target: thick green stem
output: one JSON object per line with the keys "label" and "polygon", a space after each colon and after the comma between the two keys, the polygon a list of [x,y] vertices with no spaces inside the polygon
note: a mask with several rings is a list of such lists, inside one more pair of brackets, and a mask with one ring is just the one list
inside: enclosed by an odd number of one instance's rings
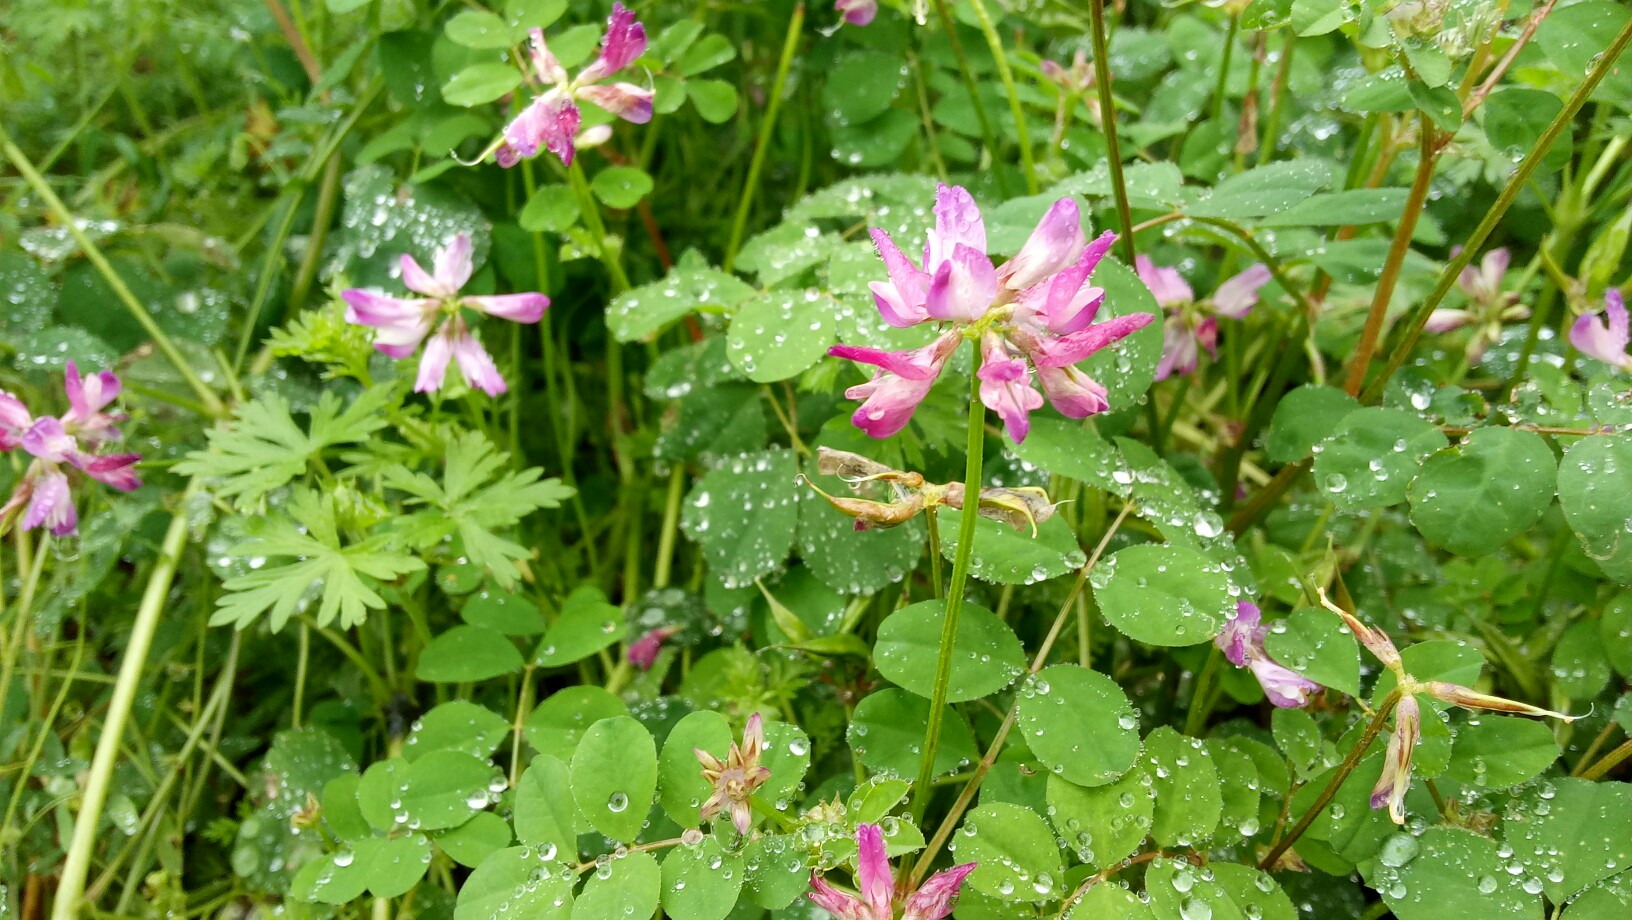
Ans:
{"label": "thick green stem", "polygon": [[1003,44],[983,0],[971,0],[971,5],[980,24],[981,31],[994,58],[1000,79],[1005,89],[1015,126],[1022,170],[1028,194],[1038,194],[1038,187],[1028,128],[1025,119],[1024,112]]}
{"label": "thick green stem", "polygon": [[1563,133],[1632,40],[1632,20],[1628,20],[1603,54],[1596,58],[1585,79],[1533,146],[1460,251],[1443,270],[1434,289],[1405,320],[1390,351],[1390,356],[1382,371],[1365,390],[1360,400],[1364,403],[1374,402],[1392,376],[1406,360],[1421,334],[1429,316],[1454,286],[1461,271],[1469,265],[1516,199],[1559,136]]}
{"label": "thick green stem", "polygon": [[1382,730],[1387,719],[1399,702],[1402,693],[1397,687],[1383,700],[1361,737],[1350,751],[1336,773],[1295,826],[1275,844],[1260,862],[1259,868],[1264,871],[1272,869],[1278,862],[1280,858],[1302,835],[1326,807],[1353,771]]}
{"label": "thick green stem", "polygon": [[677,463],[671,473],[657,555],[657,560],[652,583],[654,589],[667,588],[670,582],[680,514],[681,502],[684,492],[685,472],[683,464]]}
{"label": "thick green stem", "polygon": [[120,302],[142,327],[161,353],[193,391],[211,417],[226,416],[226,406],[202,379],[113,268],[99,248],[82,230],[78,221],[2,126],[0,126],[0,150],[12,163],[27,183],[41,198],[62,226],[73,238],[87,259],[103,278]]}
{"label": "thick green stem", "polygon": [[980,400],[978,376],[972,374],[968,413],[964,499],[960,519],[958,544],[944,606],[945,612],[920,768],[913,789],[912,807],[915,814],[921,815],[931,790],[935,758],[944,715],[958,621],[964,599],[974,542],[983,467],[985,405]]}
{"label": "thick green stem", "polygon": [[1128,267],[1133,267],[1136,253],[1134,244],[1131,213],[1124,181],[1116,124],[1115,105],[1112,90],[1104,0],[1090,0],[1090,14],[1096,89],[1099,97],[1102,127],[1107,147],[1107,159],[1116,206],[1123,254]]}
{"label": "thick green stem", "polygon": [[722,265],[724,271],[731,272],[743,238],[748,215],[751,209],[780,109],[786,81],[799,44],[805,15],[804,3],[797,3],[789,22],[775,77],[773,81],[744,186],[733,221]]}
{"label": "thick green stem", "polygon": [[[144,590],[132,629],[126,641],[123,659],[88,775],[62,870],[51,920],[77,920],[100,822],[115,767],[121,756],[121,740],[132,710],[154,636],[165,609],[168,595],[188,534],[187,513],[179,509],[172,518]],[[184,510],[197,490],[196,480],[181,497],[178,507]]]}

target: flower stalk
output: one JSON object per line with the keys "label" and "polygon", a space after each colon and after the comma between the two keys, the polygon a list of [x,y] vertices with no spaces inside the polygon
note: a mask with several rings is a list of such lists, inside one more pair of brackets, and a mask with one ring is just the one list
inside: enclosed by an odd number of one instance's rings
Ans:
{"label": "flower stalk", "polygon": [[767,100],[765,115],[761,122],[748,172],[733,221],[729,238],[721,268],[728,273],[732,270],[742,242],[748,215],[752,207],[761,174],[781,107],[783,92],[802,33],[806,6],[801,2],[795,5],[789,21],[776,73]]}

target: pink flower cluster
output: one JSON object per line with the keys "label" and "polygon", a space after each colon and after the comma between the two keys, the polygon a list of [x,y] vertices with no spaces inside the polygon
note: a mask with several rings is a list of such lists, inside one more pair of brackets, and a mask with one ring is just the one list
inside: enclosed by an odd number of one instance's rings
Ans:
{"label": "pink flower cluster", "polygon": [[[879,825],[863,823],[857,829],[858,859],[855,879],[859,889],[859,897],[835,888],[818,873],[813,873],[808,898],[838,920],[894,920],[895,885]],[[938,872],[925,880],[918,890],[906,896],[901,920],[940,920],[951,913],[954,899],[967,876],[977,868],[977,863],[967,863]]]}
{"label": "pink flower cluster", "polygon": [[582,116],[577,101],[587,101],[626,121],[640,125],[651,121],[654,91],[625,82],[605,83],[601,82],[628,67],[647,49],[645,27],[620,3],[614,3],[598,58],[572,78],[547,47],[542,30],[535,28],[530,31],[531,58],[536,77],[549,88],[535,99],[504,129],[502,142],[495,151],[495,160],[504,168],[537,154],[541,147],[557,155],[569,167],[577,148],[604,141],[609,135],[606,131],[578,134]]}
{"label": "pink flower cluster", "polygon": [[1015,257],[995,268],[987,254],[985,226],[979,209],[966,189],[942,185],[938,187],[934,228],[929,232],[921,269],[880,229],[871,232],[890,279],[869,285],[884,321],[901,329],[929,322],[950,324],[933,342],[913,350],[891,351],[848,345],[833,346],[828,354],[878,368],[871,380],[845,391],[848,398],[865,400],[851,420],[873,438],[887,438],[904,428],[964,337],[977,340],[980,352],[980,399],[1000,416],[1010,437],[1018,443],[1029,434],[1029,414],[1048,401],[1066,417],[1083,418],[1108,409],[1106,388],[1073,365],[1154,321],[1150,314],[1136,314],[1093,323],[1105,291],[1088,285],[1088,277],[1117,237],[1109,231],[1090,243],[1083,236],[1077,203],[1068,197],[1053,204]]}
{"label": "pink flower cluster", "polygon": [[[1468,307],[1460,309],[1439,308],[1432,311],[1424,326],[1426,332],[1439,334],[1468,326],[1477,326],[1477,331],[1467,345],[1466,353],[1470,363],[1477,363],[1492,344],[1500,341],[1505,323],[1529,318],[1531,310],[1519,304],[1519,293],[1502,291],[1502,284],[1510,263],[1510,253],[1503,247],[1486,252],[1477,269],[1470,265],[1459,274],[1457,284],[1467,299]],[[1452,250],[1453,256],[1461,251],[1458,247]]]}
{"label": "pink flower cluster", "polygon": [[1218,332],[1217,318],[1244,319],[1258,302],[1258,291],[1273,277],[1265,265],[1255,264],[1220,284],[1210,300],[1198,305],[1193,291],[1175,268],[1156,266],[1147,256],[1136,256],[1136,271],[1168,316],[1165,322],[1163,350],[1156,374],[1157,381],[1173,376],[1185,376],[1193,372],[1198,362],[1200,348],[1216,359]]}
{"label": "pink flower cluster", "polygon": [[482,296],[460,296],[460,291],[473,274],[471,238],[462,232],[436,252],[432,272],[426,272],[410,254],[402,254],[400,262],[403,284],[423,297],[402,299],[371,290],[349,289],[341,293],[348,306],[347,322],[375,327],[375,350],[399,360],[413,354],[442,317],[423,354],[414,391],[432,392],[442,387],[450,360],[455,361],[468,384],[491,395],[503,394],[508,389],[493,360],[469,328],[461,309],[528,324],[537,323],[551,302],[541,293]]}
{"label": "pink flower cluster", "polygon": [[1215,643],[1233,665],[1248,668],[1257,680],[1272,704],[1280,708],[1298,708],[1307,705],[1310,695],[1322,689],[1321,685],[1277,663],[1268,655],[1264,645],[1265,628],[1262,624],[1260,609],[1252,602],[1242,601],[1237,604],[1237,615],[1226,624]]}
{"label": "pink flower cluster", "polygon": [[1571,344],[1582,353],[1623,371],[1632,371],[1632,354],[1627,353],[1628,344],[1632,341],[1632,330],[1629,326],[1629,317],[1623,296],[1618,289],[1610,289],[1604,296],[1604,316],[1588,314],[1581,316],[1572,327],[1569,336]]}
{"label": "pink flower cluster", "polygon": [[33,417],[25,405],[13,395],[0,390],[0,452],[20,448],[34,458],[7,504],[0,506],[0,523],[8,521],[21,509],[23,530],[46,526],[55,537],[76,532],[78,517],[71,493],[67,468],[77,469],[89,477],[121,491],[131,491],[142,485],[132,468],[141,459],[138,454],[99,454],[100,448],[120,437],[116,427],[125,417],[102,411],[118,397],[121,387],[118,378],[109,370],[83,378],[72,360],[66,367],[64,387],[70,409],[60,417]]}

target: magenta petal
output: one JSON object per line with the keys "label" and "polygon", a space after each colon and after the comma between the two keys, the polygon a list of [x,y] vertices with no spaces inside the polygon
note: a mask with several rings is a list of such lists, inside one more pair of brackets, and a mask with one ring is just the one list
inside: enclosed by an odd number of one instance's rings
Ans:
{"label": "magenta petal", "polygon": [[140,487],[141,481],[132,468],[141,458],[137,453],[97,456],[76,452],[68,458],[75,466],[97,481],[121,491],[132,491]]}
{"label": "magenta petal", "polygon": [[938,184],[936,203],[934,207],[935,227],[930,232],[924,263],[924,271],[935,272],[942,262],[953,257],[956,248],[961,245],[970,248],[984,257],[986,252],[986,237],[982,215],[967,189],[950,185]]}
{"label": "magenta petal", "polygon": [[0,391],[0,451],[8,451],[20,446],[22,434],[32,427],[33,419],[26,406],[14,396],[4,391]]}
{"label": "magenta petal", "polygon": [[875,439],[889,438],[906,427],[918,405],[932,388],[934,379],[913,380],[881,371],[867,383],[848,388],[845,393],[847,398],[865,400],[852,414],[852,424]]}
{"label": "magenta petal", "polygon": [[928,278],[896,245],[885,231],[874,228],[870,234],[888,273],[889,283],[873,282],[869,285],[881,314],[886,321],[897,328],[905,328],[925,321],[929,318],[924,306],[928,287]]}
{"label": "magenta petal", "polygon": [[1252,658],[1248,665],[1270,702],[1278,708],[1299,708],[1307,704],[1310,696],[1322,689],[1320,685],[1275,662],[1266,656]]}
{"label": "magenta petal", "polygon": [[63,462],[69,459],[78,448],[75,439],[67,433],[61,420],[54,417],[41,417],[21,437],[21,445],[29,454],[40,459],[55,463]]}
{"label": "magenta petal", "polygon": [[1475,320],[1474,314],[1468,310],[1442,308],[1433,310],[1430,314],[1424,326],[1424,331],[1433,334],[1441,334],[1467,325]]}
{"label": "magenta petal", "polygon": [[813,873],[807,898],[818,906],[839,920],[872,920],[871,912],[864,903],[857,898],[834,887],[828,883],[819,875]]}
{"label": "magenta petal", "polygon": [[483,391],[491,397],[506,393],[507,387],[492,358],[474,335],[462,330],[453,337],[451,345],[452,354],[469,386]]}
{"label": "magenta petal", "polygon": [[559,91],[553,90],[534,99],[505,129],[504,134],[509,150],[518,160],[534,156],[541,147],[557,155],[565,164],[570,166],[574,151],[574,139],[579,129],[581,114],[575,103]]}
{"label": "magenta petal", "polygon": [[878,10],[877,0],[835,0],[835,10],[840,13],[847,24],[859,27],[869,25],[874,19]]}
{"label": "magenta petal", "polygon": [[434,279],[444,298],[454,296],[469,280],[473,272],[473,248],[470,234],[460,232],[438,249],[434,258]]}
{"label": "magenta petal", "polygon": [[977,374],[981,382],[979,390],[982,403],[999,415],[1010,438],[1017,443],[1022,443],[1029,433],[1029,413],[1041,407],[1044,401],[1043,396],[1031,384],[1031,372],[1023,358],[1009,355],[1006,347],[998,336],[988,333],[983,344],[983,360]]}
{"label": "magenta petal", "polygon": [[1212,298],[1213,310],[1219,315],[1234,319],[1244,318],[1258,302],[1260,289],[1271,280],[1272,274],[1266,265],[1259,263],[1251,266],[1220,284]]}
{"label": "magenta petal", "polygon": [[449,330],[444,328],[428,340],[422,353],[414,390],[421,393],[438,391],[444,383],[447,367],[452,357],[452,343],[449,339]]}
{"label": "magenta petal", "polygon": [[599,57],[579,75],[578,82],[583,83],[593,82],[622,70],[643,54],[648,43],[644,27],[636,18],[634,12],[626,8],[620,3],[614,3],[603,39]]}
{"label": "magenta petal", "polygon": [[1632,356],[1626,355],[1626,349],[1632,338],[1632,333],[1629,329],[1629,317],[1622,296],[1618,290],[1612,289],[1605,294],[1604,320],[1595,314],[1582,315],[1573,325],[1569,336],[1572,346],[1584,354],[1619,368],[1632,369]]}
{"label": "magenta petal", "polygon": [[568,75],[553,54],[548,49],[542,29],[534,27],[529,30],[529,51],[535,72],[542,83],[548,86],[562,84],[568,82]]}
{"label": "magenta petal", "polygon": [[1033,362],[1040,367],[1061,367],[1076,364],[1098,351],[1124,338],[1154,321],[1154,315],[1141,313],[1111,319],[1091,326],[1084,330],[1054,339],[1041,342],[1032,354]]}
{"label": "magenta petal", "polygon": [[577,96],[626,121],[636,124],[647,124],[652,118],[654,92],[627,82],[622,82],[614,84],[586,86],[577,91]]}
{"label": "magenta petal", "polygon": [[467,296],[461,300],[466,305],[479,312],[520,323],[529,324],[537,323],[550,304],[549,298],[539,293],[519,293],[521,294],[501,295]]}
{"label": "magenta petal", "polygon": [[22,527],[26,531],[45,525],[54,536],[64,536],[73,533],[77,527],[77,512],[74,506],[67,477],[63,473],[55,471],[39,475],[32,491],[32,497],[23,516]]}
{"label": "magenta petal", "polygon": [[373,291],[360,289],[349,289],[342,292],[342,298],[348,304],[347,321],[355,324],[376,327],[407,325],[417,321],[435,307],[435,301],[427,299],[412,299],[396,298]]}
{"label": "magenta petal", "polygon": [[1194,371],[1199,359],[1199,350],[1196,336],[1185,324],[1181,317],[1174,317],[1164,326],[1164,337],[1162,354],[1155,375],[1155,380],[1162,381],[1174,376],[1186,376]]}
{"label": "magenta petal", "polygon": [[426,271],[411,254],[403,253],[399,259],[402,281],[412,291],[434,298],[450,296],[454,292],[446,290],[434,273]]}
{"label": "magenta petal", "polygon": [[1261,613],[1256,605],[1246,601],[1239,601],[1236,616],[1227,621],[1223,629],[1215,639],[1215,644],[1232,664],[1238,667],[1246,667],[1255,648],[1261,648],[1262,638]]}
{"label": "magenta petal", "polygon": [[999,284],[996,272],[985,252],[959,242],[953,247],[950,257],[940,263],[930,283],[925,305],[926,311],[931,318],[959,322],[972,322],[980,318],[992,304],[996,296]]}
{"label": "magenta petal", "polygon": [[1156,266],[1147,256],[1137,255],[1135,261],[1137,274],[1154,296],[1160,306],[1167,307],[1191,303],[1194,299],[1193,291],[1175,268]]}
{"label": "magenta petal", "polygon": [[925,349],[894,351],[838,344],[830,347],[828,355],[880,368],[885,371],[909,380],[921,381],[934,379],[940,373],[940,362],[933,359],[933,355],[926,355]]}
{"label": "magenta petal", "polygon": [[1036,367],[1036,374],[1049,403],[1063,415],[1069,418],[1085,418],[1107,411],[1109,407],[1107,389],[1091,377],[1072,367]]}
{"label": "magenta petal", "polygon": [[1024,290],[1067,267],[1079,257],[1085,245],[1085,238],[1081,228],[1079,207],[1073,198],[1061,198],[1050,208],[1017,254],[998,271],[1005,286],[1015,290]]}
{"label": "magenta petal", "polygon": [[973,862],[952,867],[934,874],[925,881],[916,892],[907,899],[902,920],[941,920],[951,913],[952,903],[968,875],[974,871],[978,864]]}
{"label": "magenta petal", "polygon": [[880,826],[876,824],[862,823],[857,827],[856,838],[858,847],[857,880],[861,895],[877,916],[890,917],[894,885]]}

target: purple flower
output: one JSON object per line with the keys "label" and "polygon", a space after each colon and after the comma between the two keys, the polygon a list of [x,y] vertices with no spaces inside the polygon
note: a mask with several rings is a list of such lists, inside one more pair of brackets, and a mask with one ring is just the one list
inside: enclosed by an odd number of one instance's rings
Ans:
{"label": "purple flower", "polygon": [[620,3],[614,3],[598,58],[572,79],[549,50],[541,29],[530,29],[530,51],[535,75],[549,88],[535,99],[504,129],[503,138],[495,150],[495,160],[507,168],[545,148],[570,166],[577,148],[604,140],[594,128],[579,137],[581,114],[577,101],[587,101],[631,123],[646,124],[652,116],[653,91],[625,82],[607,84],[600,82],[625,69],[644,52],[647,42],[644,26]]}
{"label": "purple flower", "polygon": [[[855,876],[859,897],[832,886],[818,873],[813,873],[807,898],[839,920],[894,920],[895,885],[879,825],[865,823],[858,826],[856,836],[858,848],[857,868]],[[976,868],[977,863],[968,863],[944,870],[933,875],[905,900],[901,920],[940,920],[951,913],[953,901],[967,876]]]}
{"label": "purple flower", "polygon": [[665,642],[680,631],[678,627],[669,626],[650,629],[627,648],[627,660],[633,665],[643,671],[650,670],[653,665]]}
{"label": "purple flower", "polygon": [[411,255],[403,254],[400,261],[403,283],[422,298],[399,298],[368,290],[348,289],[341,293],[348,306],[347,321],[375,328],[375,350],[399,360],[414,354],[441,316],[441,324],[425,346],[415,386],[415,392],[434,392],[442,386],[450,360],[457,362],[466,383],[491,395],[503,394],[507,388],[492,358],[466,324],[461,308],[526,324],[539,322],[550,300],[540,293],[485,296],[461,296],[459,292],[472,276],[472,245],[469,235],[461,233],[436,252],[432,272],[427,273]]}
{"label": "purple flower", "polygon": [[1221,283],[1209,301],[1197,304],[1193,291],[1176,269],[1155,265],[1147,256],[1139,255],[1136,259],[1136,271],[1168,316],[1164,324],[1163,353],[1156,372],[1156,380],[1164,380],[1171,376],[1184,376],[1193,372],[1198,363],[1200,350],[1204,349],[1216,360],[1218,328],[1217,318],[1244,319],[1259,300],[1259,291],[1272,277],[1268,267],[1257,263]]}
{"label": "purple flower", "polygon": [[0,522],[8,521],[21,510],[23,530],[46,526],[55,537],[71,534],[77,529],[77,516],[66,468],[75,468],[89,477],[121,491],[132,491],[142,484],[132,468],[140,459],[138,454],[97,454],[98,449],[119,437],[117,426],[125,417],[102,411],[120,394],[120,380],[108,370],[83,379],[74,362],[69,361],[65,373],[64,388],[70,410],[62,416],[34,418],[21,400],[0,390],[0,452],[20,448],[34,458],[6,504],[0,507]]}
{"label": "purple flower", "polygon": [[[1440,308],[1431,312],[1423,329],[1432,334],[1440,334],[1468,326],[1477,326],[1477,331],[1467,344],[1466,353],[1470,363],[1478,363],[1490,345],[1499,341],[1506,323],[1527,319],[1530,315],[1529,309],[1518,304],[1519,294],[1502,290],[1502,282],[1510,263],[1510,254],[1504,247],[1487,252],[1477,269],[1468,265],[1459,275],[1457,284],[1469,302],[1466,309]],[[1458,247],[1452,250],[1453,255],[1461,251]]]}
{"label": "purple flower", "polygon": [[836,0],[834,6],[836,11],[840,13],[846,24],[857,26],[865,26],[870,24],[876,16],[878,9],[877,0]]}
{"label": "purple flower", "polygon": [[871,382],[846,390],[847,397],[866,400],[852,421],[874,438],[889,437],[904,428],[963,337],[977,341],[982,357],[978,374],[982,403],[1000,415],[1011,438],[1022,442],[1029,430],[1029,413],[1048,401],[1067,417],[1082,418],[1107,409],[1105,388],[1072,366],[1155,320],[1145,313],[1093,323],[1105,292],[1086,283],[1090,274],[1116,237],[1109,232],[1090,243],[1083,238],[1077,204],[1070,198],[1057,200],[1013,259],[995,268],[988,256],[985,227],[978,207],[966,189],[942,185],[937,190],[934,228],[928,232],[921,268],[882,230],[871,231],[889,279],[870,284],[880,314],[890,325],[903,328],[930,322],[951,324],[934,342],[916,350],[892,352],[846,345],[833,346],[828,354],[879,367]]}
{"label": "purple flower", "polygon": [[1629,319],[1623,296],[1619,290],[1611,289],[1605,293],[1603,320],[1596,314],[1586,314],[1577,319],[1570,332],[1570,343],[1580,352],[1621,370],[1632,370],[1632,355],[1627,354],[1627,347],[1632,338],[1629,328]]}
{"label": "purple flower", "polygon": [[1233,665],[1250,669],[1272,704],[1280,708],[1300,708],[1308,703],[1310,695],[1320,690],[1322,686],[1273,661],[1264,648],[1266,628],[1262,625],[1260,608],[1250,602],[1242,601],[1237,604],[1237,615],[1227,623],[1215,643]]}

